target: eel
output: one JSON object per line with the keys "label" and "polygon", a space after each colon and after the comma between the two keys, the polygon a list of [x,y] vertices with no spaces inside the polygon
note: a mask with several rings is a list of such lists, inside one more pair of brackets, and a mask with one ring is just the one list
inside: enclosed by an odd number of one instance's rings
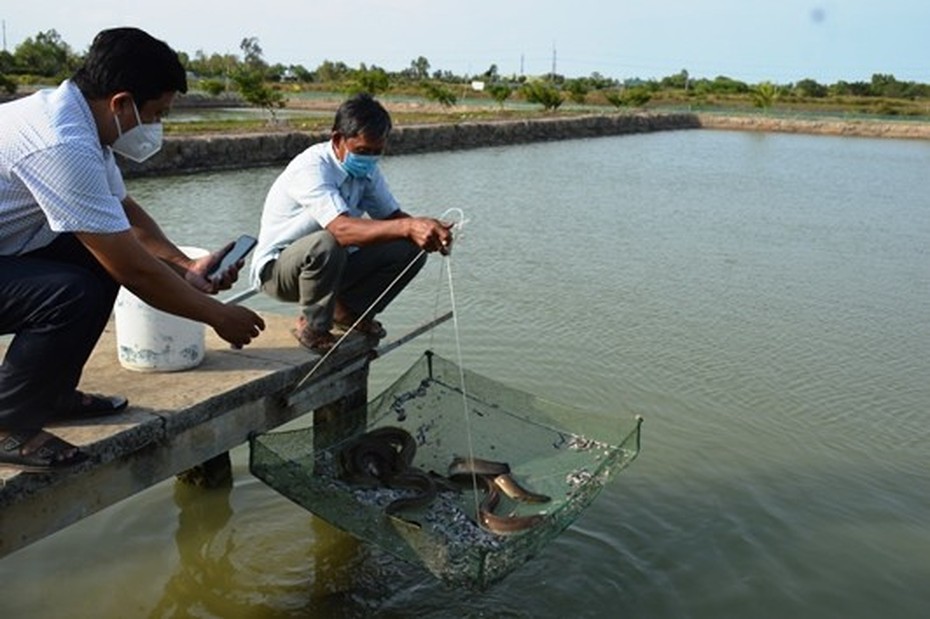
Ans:
{"label": "eel", "polygon": [[506,463],[474,458],[455,457],[449,466],[449,479],[463,484],[476,486],[480,483],[485,495],[478,507],[477,518],[479,526],[497,535],[507,535],[524,531],[536,526],[544,520],[544,516],[540,514],[521,516],[502,516],[494,513],[500,501],[501,491],[515,501],[534,503],[543,503],[552,500],[548,496],[532,492],[522,487],[511,475],[510,466]]}
{"label": "eel", "polygon": [[545,503],[551,500],[549,496],[530,491],[521,486],[510,474],[500,474],[493,478],[494,484],[510,498],[520,502],[537,503]]}
{"label": "eel", "polygon": [[479,505],[477,517],[480,526],[489,532],[499,535],[510,535],[528,530],[544,522],[544,516],[540,514],[521,516],[503,516],[493,513],[500,501],[500,491],[493,479],[486,477],[480,477],[485,486],[486,495]]}
{"label": "eel", "polygon": [[450,477],[461,475],[497,475],[510,473],[510,468],[507,463],[492,461],[474,457],[467,457],[455,456],[447,469]]}
{"label": "eel", "polygon": [[363,434],[348,442],[338,453],[340,477],[349,483],[365,487],[386,487],[413,491],[412,495],[393,500],[383,509],[387,515],[417,524],[398,515],[401,511],[424,507],[434,500],[440,488],[447,489],[450,483],[479,485],[485,494],[477,510],[478,525],[496,535],[508,535],[528,530],[543,522],[544,516],[540,514],[522,516],[494,514],[501,500],[501,492],[516,501],[532,503],[548,502],[550,497],[524,489],[512,476],[509,464],[472,457],[456,457],[449,466],[447,478],[427,473],[412,464],[417,451],[415,438],[408,432],[398,427],[386,426]]}
{"label": "eel", "polygon": [[371,488],[385,486],[391,488],[413,490],[413,496],[395,499],[385,507],[385,512],[393,517],[403,510],[426,506],[434,500],[438,491],[436,481],[428,474],[412,465],[416,452],[415,440],[409,432],[400,428],[387,426],[360,435],[340,450],[338,457],[342,479],[352,484]]}

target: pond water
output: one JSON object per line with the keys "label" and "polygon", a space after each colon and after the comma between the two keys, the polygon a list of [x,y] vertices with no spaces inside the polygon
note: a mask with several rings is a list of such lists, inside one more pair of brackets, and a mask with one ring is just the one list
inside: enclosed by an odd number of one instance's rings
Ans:
{"label": "pond water", "polygon": [[[450,260],[432,257],[426,269],[382,317],[393,336],[430,319],[450,298],[446,267],[451,270],[463,362],[470,369],[539,396],[602,414],[645,416],[642,454],[563,535],[483,596],[446,588],[420,569],[393,560],[324,524],[248,475],[246,447],[233,452],[236,480],[231,491],[196,493],[167,481],[0,561],[3,617],[695,617],[924,617],[930,607],[930,423],[930,174],[930,144],[925,142],[701,131],[684,131],[389,158],[382,162],[395,193],[410,212],[437,215],[460,208],[467,219]],[[243,232],[256,233],[263,195],[279,170],[269,169],[130,181],[130,190],[179,244],[215,247]],[[428,347],[455,359],[455,339],[449,324],[373,363],[370,392],[374,396]],[[248,304],[264,311],[294,311],[257,297]]]}

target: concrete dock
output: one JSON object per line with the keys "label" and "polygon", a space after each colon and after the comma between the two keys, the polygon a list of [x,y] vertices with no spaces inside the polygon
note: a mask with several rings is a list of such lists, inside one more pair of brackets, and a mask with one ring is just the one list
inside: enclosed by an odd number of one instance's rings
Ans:
{"label": "concrete dock", "polygon": [[297,391],[293,390],[319,361],[320,356],[297,345],[289,331],[294,318],[263,313],[268,328],[245,349],[233,350],[207,327],[204,362],[194,369],[168,373],[137,372],[123,368],[118,361],[116,338],[112,321],[102,336],[84,372],[79,388],[83,391],[125,395],[130,406],[118,415],[90,420],[56,424],[46,429],[87,450],[92,460],[69,472],[50,474],[26,474],[0,466],[0,558],[174,475],[179,475],[246,442],[250,433],[267,431],[313,410],[316,425],[349,406],[356,407],[366,401],[369,363],[376,353],[377,342],[352,333]]}

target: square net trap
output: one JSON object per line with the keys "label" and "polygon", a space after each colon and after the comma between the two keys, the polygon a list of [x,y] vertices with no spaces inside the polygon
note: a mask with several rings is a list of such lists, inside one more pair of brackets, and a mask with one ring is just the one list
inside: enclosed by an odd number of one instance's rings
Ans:
{"label": "square net trap", "polygon": [[257,435],[251,439],[250,471],[281,494],[335,526],[402,559],[420,565],[450,585],[482,590],[494,584],[533,556],[571,524],[596,497],[603,487],[638,455],[642,417],[610,418],[537,398],[467,370],[431,352],[424,353],[408,371],[363,409],[347,415],[358,420],[355,430],[338,435],[317,427]]}

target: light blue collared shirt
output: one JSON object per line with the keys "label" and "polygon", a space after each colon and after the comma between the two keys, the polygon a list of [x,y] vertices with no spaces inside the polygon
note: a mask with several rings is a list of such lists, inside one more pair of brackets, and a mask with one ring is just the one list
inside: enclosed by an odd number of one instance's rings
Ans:
{"label": "light blue collared shirt", "polygon": [[332,142],[328,141],[313,145],[294,158],[274,182],[267,195],[263,210],[259,237],[251,265],[250,280],[255,287],[260,287],[260,273],[266,263],[277,258],[285,248],[295,241],[311,233],[323,229],[338,216],[343,214],[353,217],[368,216],[373,219],[386,219],[401,209],[378,167],[366,178],[353,178],[342,167],[333,149]]}

